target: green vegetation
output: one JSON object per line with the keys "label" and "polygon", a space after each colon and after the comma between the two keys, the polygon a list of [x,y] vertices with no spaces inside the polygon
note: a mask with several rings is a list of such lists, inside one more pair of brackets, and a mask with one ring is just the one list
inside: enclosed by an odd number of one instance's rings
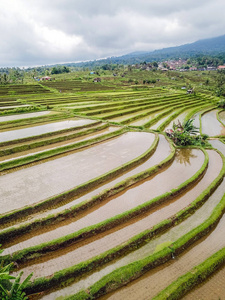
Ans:
{"label": "green vegetation", "polygon": [[[114,263],[119,259],[149,243],[154,243],[155,238],[166,232],[170,232],[204,205],[221,184],[225,173],[225,162],[222,154],[223,166],[218,175],[189,204],[185,204],[175,212],[171,211],[164,219],[156,220],[153,226],[141,229],[126,240],[93,254],[90,250],[89,256],[78,262],[72,257],[70,266],[58,267],[52,274],[36,276],[34,280],[28,284],[30,277],[20,284],[21,273],[16,269],[27,269],[27,264],[38,264],[42,260],[47,262],[49,254],[57,258],[62,253],[66,255],[73,249],[82,250],[83,245],[88,246],[106,236],[139,221],[142,217],[154,215],[162,206],[165,211],[177,201],[178,197],[189,191],[203,179],[207,169],[211,164],[208,154],[213,151],[208,134],[201,134],[202,115],[213,109],[217,109],[217,121],[223,126],[218,114],[225,108],[224,91],[225,71],[207,71],[207,67],[217,66],[224,63],[224,57],[204,56],[186,57],[179,61],[179,70],[167,70],[173,62],[169,60],[162,62],[155,59],[151,62],[145,61],[123,65],[106,61],[102,65],[98,60],[92,69],[88,66],[56,66],[22,70],[16,69],[2,69],[0,81],[0,100],[1,132],[63,120],[82,118],[90,119],[95,122],[87,125],[6,142],[0,142],[0,175],[4,176],[16,172],[18,167],[22,175],[23,166],[29,167],[56,159],[75,151],[84,151],[88,147],[131,131],[155,134],[155,139],[151,147],[140,156],[104,174],[99,174],[84,183],[42,199],[37,203],[22,205],[17,209],[3,213],[0,217],[0,241],[9,249],[18,242],[18,250],[1,256],[0,261],[7,263],[16,263],[11,270],[12,265],[2,266],[0,273],[0,286],[3,299],[11,299],[9,295],[16,294],[18,299],[25,299],[24,288],[27,295],[38,292],[47,291],[51,297],[52,288],[59,289],[83,278],[110,263],[114,268]],[[150,190],[148,201],[140,204],[138,197],[134,206],[129,207],[121,212],[107,217],[101,222],[97,219],[66,234],[54,237],[54,230],[73,222],[81,221],[91,213],[108,204],[114,205],[114,199],[136,184],[140,186],[145,183],[144,179],[158,178],[183,147],[201,149],[205,156],[204,162],[200,168],[192,177],[157,197],[153,197]],[[143,259],[124,266],[97,281],[88,288],[77,292],[67,299],[94,299],[119,287],[143,275],[146,271],[162,264],[186,250],[203,236],[212,234],[224,212],[225,201],[223,196],[220,203],[214,207],[211,216],[204,222],[190,230],[180,238],[169,238],[152,248],[152,252]],[[159,294],[159,299],[177,299],[200,282],[199,277],[206,278],[224,263],[224,249],[217,255],[210,257],[206,262],[187,273]],[[52,238],[40,244],[36,243],[23,247],[19,245],[25,240],[38,236],[42,229],[53,232]],[[38,117],[23,118],[23,114],[35,111],[51,110],[50,114]],[[126,173],[141,165],[154,158],[158,163],[143,167],[140,171],[129,176]],[[158,147],[168,146],[166,158],[160,161]],[[93,192],[88,200],[75,201],[89,192]],[[172,129],[166,132],[169,137],[165,139],[162,134],[171,122]],[[1,283],[3,279],[12,282],[7,287]],[[43,76],[51,76],[50,80],[38,80]],[[22,201],[18,192],[15,196],[15,201]],[[202,71],[190,71],[195,67],[202,68]],[[117,178],[116,183],[102,187]],[[13,120],[15,114],[22,118]],[[18,275],[12,276],[12,271],[16,271]],[[123,179],[119,180],[119,175],[123,175]],[[218,135],[223,143],[224,138]],[[116,131],[111,131],[113,125]],[[201,148],[212,149],[207,151]]]}
{"label": "green vegetation", "polygon": [[189,119],[182,124],[178,121],[178,123],[177,124],[173,123],[173,129],[170,129],[166,130],[167,135],[170,137],[177,146],[191,146],[191,145],[203,147],[210,147],[210,144],[205,140],[209,137],[206,135],[198,135],[199,131],[197,127],[193,125],[193,119]]}
{"label": "green vegetation", "polygon": [[[24,300],[28,299],[28,298],[23,290],[27,287],[30,280],[33,275],[34,274],[30,274],[21,284],[20,282],[23,272],[20,272],[17,277],[11,276],[10,273],[13,267],[13,264],[9,264],[4,266],[3,261],[2,262],[0,268],[0,295],[2,300]],[[0,249],[0,253],[4,252]]]}

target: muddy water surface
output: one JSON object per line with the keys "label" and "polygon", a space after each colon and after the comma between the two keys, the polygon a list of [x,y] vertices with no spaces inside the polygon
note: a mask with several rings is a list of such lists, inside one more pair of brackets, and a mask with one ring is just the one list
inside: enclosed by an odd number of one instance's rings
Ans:
{"label": "muddy water surface", "polygon": [[16,158],[22,158],[34,154],[34,155],[39,153],[44,152],[47,150],[50,150],[55,149],[59,147],[68,146],[72,144],[76,143],[80,141],[84,141],[99,137],[100,136],[119,130],[119,128],[117,127],[108,127],[108,128],[101,130],[98,132],[94,133],[79,137],[72,139],[71,140],[58,143],[54,143],[54,144],[36,148],[32,150],[25,151],[16,153],[11,155],[3,156],[5,157],[0,157],[0,161],[4,161],[5,162],[13,160]]}
{"label": "muddy water surface", "polygon": [[141,126],[148,122],[157,116],[161,113],[163,112],[161,110],[160,112],[151,114],[151,113],[147,116],[138,120],[130,122],[129,125],[136,126]]}
{"label": "muddy water surface", "polygon": [[14,120],[30,118],[34,117],[38,117],[49,114],[51,112],[49,111],[43,111],[41,112],[27,113],[14,115],[6,116],[4,116],[0,117],[0,122],[12,121]]}
{"label": "muddy water surface", "polygon": [[197,300],[195,299],[202,300],[219,300],[219,299],[223,300],[225,295],[225,286],[224,282],[225,276],[225,267],[222,267],[224,268],[220,270],[213,275],[207,280],[206,281],[199,285],[185,296],[181,299],[186,300]]}
{"label": "muddy water surface", "polygon": [[[180,276],[186,273],[193,267],[201,263],[210,256],[225,246],[225,237],[223,229],[225,225],[225,216],[223,216],[215,230],[210,233],[207,237],[203,238],[192,246],[192,248],[188,250],[175,259],[149,272],[144,276],[118,291],[111,296],[104,298],[107,299],[124,299],[125,295],[130,299],[150,299],[158,294],[161,290],[165,288]],[[224,194],[225,182],[224,180],[223,182],[216,191],[202,207],[191,217],[181,224],[175,227],[167,233],[156,239],[157,243],[155,245],[168,241],[172,242],[203,222],[209,217],[212,211]]]}
{"label": "muddy water surface", "polygon": [[225,124],[225,111],[223,111],[219,113],[219,117],[223,124]]}
{"label": "muddy water surface", "polygon": [[164,116],[166,117],[163,117],[153,125],[149,127],[151,128],[150,129],[154,130],[158,130],[157,129],[168,117],[168,115]]}
{"label": "muddy water surface", "polygon": [[[157,147],[157,151],[155,151],[153,155],[140,165],[120,175],[106,183],[101,185],[93,190],[89,192],[87,192],[81,196],[76,197],[69,199],[69,203],[65,200],[60,202],[60,206],[57,205],[55,208],[43,212],[39,212],[33,216],[29,216],[29,221],[36,218],[40,218],[49,215],[49,213],[57,213],[69,208],[74,205],[89,199],[94,196],[98,194],[106,189],[111,188],[117,183],[133,175],[143,171],[159,163],[163,160],[170,154],[171,150],[169,144],[163,135],[160,135],[159,142]],[[148,139],[153,141],[155,137],[154,134],[149,134]],[[18,224],[22,224],[22,220],[20,220]]]}
{"label": "muddy water surface", "polygon": [[[82,218],[66,225],[60,224],[61,226],[51,231],[45,232],[41,234],[41,230],[38,231],[38,236],[31,237],[27,240],[17,244],[9,248],[5,247],[5,253],[13,252],[19,247],[24,248],[39,244],[41,241],[44,242],[66,235],[83,228],[100,222],[129,210],[137,206],[178,186],[196,173],[203,163],[204,159],[204,155],[202,151],[194,149],[189,153],[185,148],[180,151],[188,153],[188,155],[187,161],[179,159],[174,161],[171,166],[167,168],[164,172],[158,173],[152,178],[143,181],[139,184],[134,185],[113,197],[109,198],[108,201],[101,206]],[[182,158],[187,156],[184,154]]]}
{"label": "muddy water surface", "polygon": [[218,110],[213,110],[209,112],[204,114],[202,117],[202,132],[203,134],[207,134],[210,136],[225,135],[225,128],[217,119],[217,114]]}
{"label": "muddy water surface", "polygon": [[179,115],[173,120],[165,127],[165,131],[167,129],[172,129],[173,127],[173,123],[177,124],[179,120],[182,124],[184,120],[187,115],[192,109],[188,109],[190,110],[187,110]]}
{"label": "muddy water surface", "polygon": [[[211,160],[211,163],[203,179],[190,190],[183,195],[174,199],[168,203],[155,208],[151,212],[147,213],[143,216],[130,221],[122,228],[117,229],[103,237],[101,237],[90,243],[78,247],[74,246],[75,249],[65,253],[62,250],[59,260],[59,252],[55,258],[54,254],[50,255],[43,260],[43,262],[37,263],[23,269],[25,276],[34,270],[34,277],[47,276],[55,272],[60,270],[61,265],[63,262],[64,268],[71,266],[71,261],[81,262],[110,249],[124,242],[143,231],[150,228],[166,218],[170,217],[191,203],[203,191],[204,191],[215,178],[220,171],[221,167],[221,159],[215,151],[209,151],[209,155]],[[115,263],[111,265],[112,266],[106,269],[111,272],[114,269],[122,266],[142,257],[148,256],[149,250],[147,247],[145,252],[141,247],[140,252],[136,251]],[[106,275],[104,271],[98,273],[102,276]]]}
{"label": "muddy water surface", "polygon": [[28,128],[14,130],[10,131],[0,132],[0,142],[2,142],[23,138],[39,135],[51,132],[53,132],[65,129],[84,125],[89,124],[95,122],[92,120],[84,119],[82,120],[70,120],[52,123],[32,127]]}
{"label": "muddy water surface", "polygon": [[26,105],[20,104],[22,105],[10,106],[2,106],[1,105],[0,110],[8,109],[11,108],[9,109],[13,108],[17,108],[20,107],[18,108],[23,107],[27,107],[31,105]]}
{"label": "muddy water surface", "polygon": [[149,139],[149,133],[129,132],[120,136],[98,144],[92,147],[77,151],[73,154],[69,155],[34,166],[4,175],[0,177],[0,186],[1,184],[0,196],[2,200],[0,204],[0,212],[2,213],[28,205],[42,200],[72,188],[104,173],[118,167],[144,153],[152,145],[152,138]]}

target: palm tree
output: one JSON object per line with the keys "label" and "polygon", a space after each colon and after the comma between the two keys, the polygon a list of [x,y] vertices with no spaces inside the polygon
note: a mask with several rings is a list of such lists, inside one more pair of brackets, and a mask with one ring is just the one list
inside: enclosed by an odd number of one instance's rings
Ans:
{"label": "palm tree", "polygon": [[183,126],[183,131],[186,133],[190,134],[194,134],[199,133],[199,129],[195,126],[193,124],[194,119],[188,119],[187,121],[183,123],[182,128]]}

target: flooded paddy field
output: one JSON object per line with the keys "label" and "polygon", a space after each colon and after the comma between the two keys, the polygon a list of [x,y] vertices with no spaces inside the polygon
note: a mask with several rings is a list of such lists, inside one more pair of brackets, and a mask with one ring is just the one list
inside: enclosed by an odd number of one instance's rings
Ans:
{"label": "flooded paddy field", "polygon": [[[196,243],[187,251],[181,254],[173,260],[171,260],[167,263],[149,272],[140,279],[135,281],[126,287],[115,293],[111,296],[104,298],[107,299],[123,299],[124,295],[128,296],[132,299],[137,299],[139,294],[142,297],[150,298],[151,299],[157,295],[161,290],[165,288],[180,276],[184,274],[189,271],[193,267],[201,263],[207,258],[225,246],[225,237],[223,228],[225,224],[225,217],[223,216],[216,228],[206,237],[201,239]],[[183,230],[182,234],[186,233],[185,232],[184,227],[188,232],[187,225],[191,227],[193,217],[192,216],[189,221],[187,220],[185,226],[183,225]],[[221,197],[223,195],[224,185],[224,181],[222,186],[220,188],[220,195],[216,195]],[[170,235],[167,240],[173,241],[172,236],[175,236],[175,232]],[[195,216],[196,220],[199,216]],[[202,209],[206,208],[203,205]],[[203,218],[200,222],[204,221]],[[215,197],[213,201],[216,201]],[[208,216],[210,213],[208,210]],[[195,220],[195,225],[197,224]],[[200,215],[202,215],[202,211]],[[215,205],[216,203],[212,204]]]}
{"label": "flooded paddy field", "polygon": [[43,111],[41,112],[27,113],[15,115],[6,116],[2,116],[2,118],[0,115],[0,122],[3,122],[16,120],[30,118],[34,117],[38,117],[46,115],[50,113],[50,111]]}
{"label": "flooded paddy field", "polygon": [[[5,245],[5,253],[13,252],[20,248],[20,249],[36,245],[42,240],[46,242],[62,236],[66,235],[84,228],[106,220],[133,208],[174,188],[191,177],[202,165],[204,160],[204,156],[202,152],[198,150],[193,150],[189,158],[189,164],[187,164],[183,161],[175,160],[170,167],[163,172],[151,178],[137,184],[129,188],[113,197],[108,199],[107,202],[85,216],[74,222],[64,222],[67,224],[60,223],[60,227],[53,229],[46,232],[46,227],[37,231],[37,236],[34,236],[34,232],[32,232],[32,236],[22,237],[27,240],[20,243],[17,241],[16,245],[9,248]],[[169,174],[179,174],[179,176],[171,176]],[[164,180],[169,177],[171,177],[171,180]]]}
{"label": "flooded paddy field", "polygon": [[218,299],[222,299],[225,294],[225,287],[224,283],[225,273],[225,268],[223,268],[217,272],[201,284],[200,284],[194,289],[190,291],[187,295],[182,298],[184,300],[191,300],[202,299],[207,300]]}
{"label": "flooded paddy field", "polygon": [[[4,175],[0,179],[3,189],[1,189],[1,196],[3,200],[0,209],[1,213],[5,212],[9,210],[5,205],[7,203],[11,210],[22,207],[26,205],[40,201],[53,195],[57,194],[100,175],[127,162],[144,153],[151,146],[151,139],[147,139],[148,133],[141,133],[129,132],[113,139],[94,146],[84,150],[78,151],[76,153],[57,159],[35,166]],[[18,202],[14,200],[16,193]]]}
{"label": "flooded paddy field", "polygon": [[0,132],[0,143],[28,137],[35,136],[51,132],[53,132],[61,130],[84,125],[94,122],[93,120],[81,119],[79,120],[70,120],[52,123],[32,127],[8,131]]}
{"label": "flooded paddy field", "polygon": [[213,110],[211,111],[206,113],[201,117],[202,123],[202,133],[207,134],[210,136],[220,136],[218,135],[224,136],[225,134],[225,127],[219,122],[217,118],[217,114],[218,110]]}
{"label": "flooded paddy field", "polygon": [[[177,197],[171,201],[162,205],[160,205],[153,209],[149,213],[145,213],[142,217],[138,217],[126,223],[126,227],[124,223],[122,228],[116,229],[112,232],[112,229],[107,235],[94,240],[85,245],[70,247],[70,250],[65,252],[65,255],[61,250],[60,261],[57,255],[51,254],[46,257],[41,264],[30,265],[28,268],[23,268],[25,274],[29,274],[30,270],[34,267],[37,275],[45,274],[45,276],[50,275],[51,272],[59,270],[58,261],[63,262],[65,268],[69,266],[71,260],[76,260],[76,263],[83,261],[110,249],[124,242],[143,231],[155,225],[166,218],[170,217],[183,208],[188,205],[207,187],[210,182],[215,179],[212,175],[210,179],[210,174],[213,170],[215,178],[219,171],[219,164],[215,165],[216,161],[220,159],[217,155],[217,153],[210,153],[211,156],[215,155],[213,163],[204,177],[194,188],[182,195]],[[140,248],[140,251],[136,251],[132,254],[126,256],[121,262],[114,263],[114,269],[122,266],[126,263],[130,263],[136,258],[140,259],[148,254],[149,249],[144,250]],[[80,252],[82,252],[82,257],[78,257]],[[120,263],[123,261],[123,264]]]}
{"label": "flooded paddy field", "polygon": [[[88,91],[88,93],[65,92],[60,95],[52,93],[46,96],[26,97],[26,104],[48,105],[59,113],[68,114],[68,120],[46,120],[46,124],[38,126],[31,123],[20,127],[15,124],[15,130],[2,129],[0,133],[1,153],[0,164],[55,150],[94,139],[93,143],[79,149],[57,155],[6,171],[0,172],[0,234],[14,234],[3,240],[4,255],[31,251],[30,247],[53,246],[46,253],[38,252],[27,256],[29,260],[20,261],[12,274],[18,274],[19,270],[24,270],[23,279],[33,271],[33,281],[49,280],[49,285],[39,289],[44,292],[33,298],[46,300],[63,299],[65,296],[75,294],[81,290],[89,291],[91,286],[106,276],[106,280],[116,270],[123,272],[123,268],[152,256],[162,245],[175,242],[193,229],[206,222],[222,198],[225,189],[224,180],[218,178],[222,175],[223,161],[219,153],[211,149],[204,151],[198,148],[176,148],[163,133],[155,133],[149,129],[144,130],[128,126],[143,126],[157,116],[157,122],[150,127],[155,130],[175,113],[181,112],[177,118],[182,122],[192,111],[196,120],[195,125],[200,125],[198,118],[204,107],[215,106],[215,101],[204,95],[200,97],[167,89],[153,88],[142,90],[107,91],[108,86],[104,93]],[[225,246],[224,232],[225,220],[223,215],[217,226],[202,238],[191,245],[176,257],[141,276],[138,280],[129,283],[115,292],[102,297],[102,299],[151,299],[179,277]],[[216,109],[201,115],[202,132],[211,136],[224,135],[224,126],[217,120]],[[172,222],[166,230],[160,230],[140,243],[137,239],[145,233],[153,231],[164,223],[175,218],[182,212],[192,207],[199,197],[203,197],[205,192],[204,201],[181,220]],[[24,113],[16,115],[5,115],[0,117],[0,122],[17,121],[21,119],[40,118],[50,112]],[[81,275],[70,275],[69,280],[60,277],[69,268],[88,264],[98,259],[99,263],[82,270]],[[40,205],[48,200],[50,205],[17,217],[13,217],[18,210]],[[75,235],[84,231],[83,237],[57,248],[55,242]],[[212,146],[225,154],[225,146],[219,139],[209,140]],[[104,180],[97,181],[97,178],[105,176],[116,169],[120,170]],[[219,288],[222,283],[212,285],[219,292],[215,295],[221,297],[223,290]],[[71,190],[85,186],[81,192],[70,195]],[[59,282],[51,286],[54,275],[59,276]],[[59,202],[50,202],[54,198],[60,197],[61,193],[68,196],[61,197]],[[32,229],[21,231],[16,235],[13,231],[20,230],[21,226]],[[207,291],[211,287],[206,283],[203,295],[208,296]],[[216,187],[209,193],[208,188],[218,181]],[[80,206],[83,208],[73,214],[68,214]],[[109,260],[103,258],[108,252],[112,253]],[[100,141],[96,140],[109,134],[106,140]],[[89,228],[93,228],[93,233],[85,235]],[[220,112],[219,116],[222,121],[225,115]],[[7,214],[10,214],[7,221],[2,221]],[[133,160],[137,160],[136,164],[129,167]],[[32,149],[24,147],[33,144]],[[113,122],[121,122],[117,127]],[[125,252],[118,250],[127,247]],[[98,120],[104,118],[103,124]],[[95,183],[88,187],[90,181]],[[17,153],[12,152],[17,147]],[[187,184],[191,179],[193,184]],[[54,223],[50,220],[55,217]],[[168,110],[168,115],[163,114]]]}
{"label": "flooded paddy field", "polygon": [[44,152],[48,150],[52,150],[61,147],[72,145],[81,141],[87,141],[113,132],[118,131],[118,127],[116,127],[110,126],[112,127],[108,127],[105,129],[100,130],[95,133],[87,134],[87,135],[71,139],[68,141],[66,141],[55,143],[51,145],[46,146],[38,147],[32,150],[24,151],[9,155],[1,157],[0,156],[0,161],[5,162],[14,160],[16,158],[21,158],[29,156],[33,154],[33,155]]}

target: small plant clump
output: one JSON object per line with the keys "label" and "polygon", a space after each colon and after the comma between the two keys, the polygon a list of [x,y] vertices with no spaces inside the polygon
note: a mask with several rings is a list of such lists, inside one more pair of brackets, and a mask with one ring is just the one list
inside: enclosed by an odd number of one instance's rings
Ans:
{"label": "small plant clump", "polygon": [[[0,299],[5,300],[25,300],[29,298],[26,295],[23,290],[25,289],[29,282],[31,277],[32,277],[33,273],[28,276],[23,282],[20,282],[23,272],[20,272],[17,277],[12,276],[11,277],[10,272],[13,266],[13,263],[3,266],[3,260],[0,266]],[[0,253],[4,252],[0,249]]]}
{"label": "small plant clump", "polygon": [[170,137],[177,146],[188,146],[192,145],[197,146],[203,146],[201,147],[209,146],[208,142],[206,140],[208,137],[208,135],[200,135],[199,132],[198,128],[193,125],[193,119],[188,119],[187,121],[182,124],[181,125],[179,119],[177,125],[174,121],[172,129],[167,129],[166,132],[167,136]]}

